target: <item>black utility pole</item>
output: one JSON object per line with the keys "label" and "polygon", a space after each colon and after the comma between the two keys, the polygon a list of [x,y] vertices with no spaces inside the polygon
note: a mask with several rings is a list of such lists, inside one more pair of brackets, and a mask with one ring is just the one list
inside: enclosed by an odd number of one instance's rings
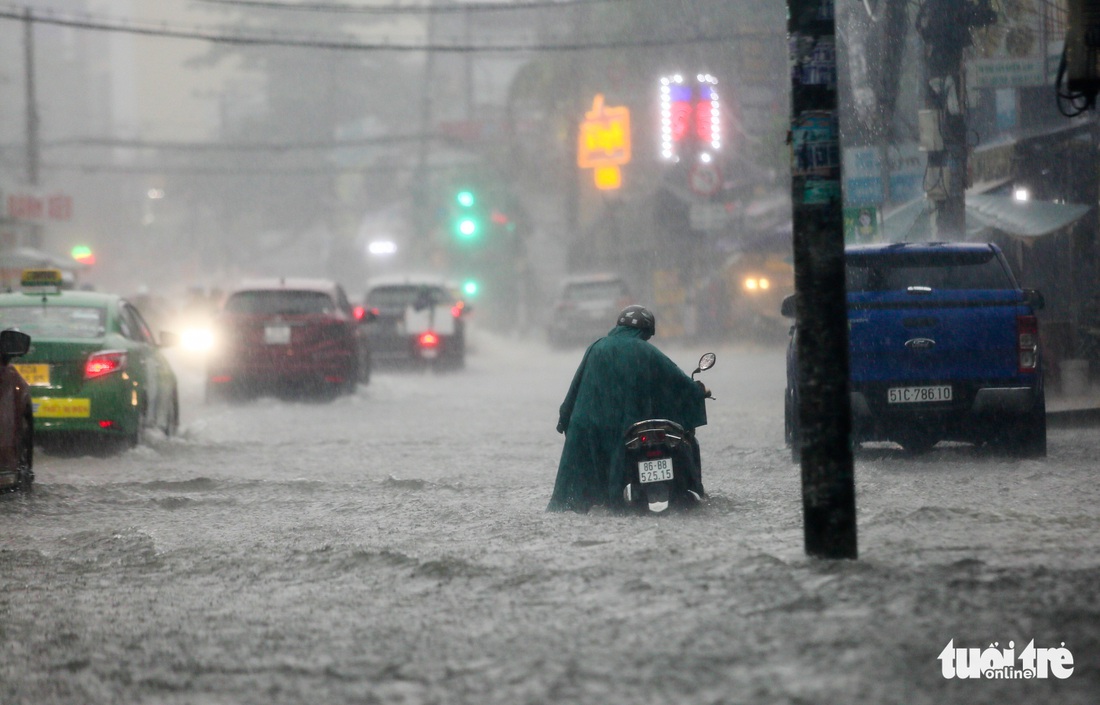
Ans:
{"label": "black utility pole", "polygon": [[942,241],[960,241],[966,239],[965,194],[968,178],[967,108],[966,79],[963,57],[965,49],[972,44],[971,29],[988,26],[997,20],[988,0],[924,0],[917,18],[917,26],[926,46],[925,64],[927,76],[925,90],[927,110],[921,124],[922,139],[928,154],[928,175],[925,180],[926,195],[935,205],[935,238]]}
{"label": "black utility pole", "polygon": [[836,71],[834,0],[788,0],[788,40],[791,54],[792,84],[791,104],[792,188],[797,328],[799,437],[806,554],[824,558],[857,558],[857,548],[853,458],[850,443],[850,413],[846,292],[845,285],[841,166]]}

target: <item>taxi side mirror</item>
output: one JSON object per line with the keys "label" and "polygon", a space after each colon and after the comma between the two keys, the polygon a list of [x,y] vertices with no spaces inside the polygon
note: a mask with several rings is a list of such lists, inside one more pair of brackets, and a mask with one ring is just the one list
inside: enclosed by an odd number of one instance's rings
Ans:
{"label": "taxi side mirror", "polygon": [[0,362],[7,364],[10,358],[25,355],[29,350],[31,342],[30,336],[19,331],[11,330],[5,330],[0,333]]}

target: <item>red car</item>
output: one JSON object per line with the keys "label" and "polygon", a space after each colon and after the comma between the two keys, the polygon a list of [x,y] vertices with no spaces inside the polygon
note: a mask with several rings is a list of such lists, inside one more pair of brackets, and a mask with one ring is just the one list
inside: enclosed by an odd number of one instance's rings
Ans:
{"label": "red car", "polygon": [[0,333],[0,490],[30,489],[34,479],[33,466],[33,417],[29,386],[16,369],[10,363],[12,358],[26,354],[29,350],[31,339],[24,333],[12,330],[5,330]]}
{"label": "red car", "polygon": [[358,384],[369,382],[371,361],[363,324],[367,317],[361,309],[353,309],[340,285],[328,280],[282,278],[251,282],[231,292],[214,321],[214,347],[208,359],[206,385],[208,401],[223,398],[246,398],[260,394],[303,393],[354,393]]}

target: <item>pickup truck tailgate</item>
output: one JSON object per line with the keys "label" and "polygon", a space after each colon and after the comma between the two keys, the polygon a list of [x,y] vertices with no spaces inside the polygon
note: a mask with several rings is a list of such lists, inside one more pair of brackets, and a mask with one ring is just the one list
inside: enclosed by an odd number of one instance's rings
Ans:
{"label": "pickup truck tailgate", "polygon": [[928,382],[954,379],[1010,380],[1018,376],[1017,314],[1024,313],[1010,291],[952,291],[913,293],[901,291],[872,294],[852,293],[848,298],[851,379],[855,383],[884,382]]}

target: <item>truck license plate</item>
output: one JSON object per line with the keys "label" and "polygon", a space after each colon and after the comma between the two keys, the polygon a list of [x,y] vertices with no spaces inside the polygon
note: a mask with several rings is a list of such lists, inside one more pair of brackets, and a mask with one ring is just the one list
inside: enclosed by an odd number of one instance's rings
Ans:
{"label": "truck license plate", "polygon": [[896,387],[887,389],[888,400],[889,404],[904,403],[919,403],[951,401],[953,397],[953,390],[951,385],[935,385],[931,386],[911,387]]}
{"label": "truck license plate", "polygon": [[657,459],[639,461],[638,466],[639,482],[644,484],[649,483],[672,480],[674,476],[673,469],[673,463],[671,458],[659,458]]}

